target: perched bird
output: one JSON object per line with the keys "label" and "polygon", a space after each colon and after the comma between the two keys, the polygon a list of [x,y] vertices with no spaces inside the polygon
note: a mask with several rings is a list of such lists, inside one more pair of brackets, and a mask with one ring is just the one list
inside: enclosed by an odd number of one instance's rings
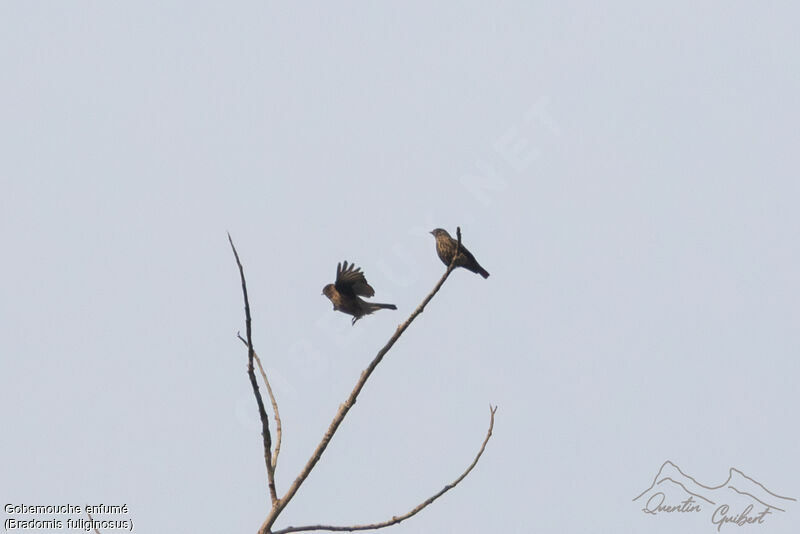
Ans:
{"label": "perched bird", "polygon": [[335,283],[326,285],[321,292],[333,303],[333,309],[353,316],[352,324],[362,317],[380,309],[397,309],[395,305],[369,302],[364,301],[360,296],[371,297],[375,294],[374,290],[367,282],[361,269],[345,262],[337,264],[337,273]]}
{"label": "perched bird", "polygon": [[[435,237],[436,243],[436,248],[438,256],[445,265],[449,267],[458,246],[457,240],[452,238],[446,230],[438,228],[430,232]],[[463,267],[470,271],[479,274],[484,278],[488,278],[489,274],[477,261],[471,253],[462,244],[457,258],[455,262],[455,267]]]}

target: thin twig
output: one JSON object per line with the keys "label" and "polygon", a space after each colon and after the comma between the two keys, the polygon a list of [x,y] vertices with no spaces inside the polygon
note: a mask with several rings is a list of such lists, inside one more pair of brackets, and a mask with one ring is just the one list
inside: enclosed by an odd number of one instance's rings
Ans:
{"label": "thin twig", "polygon": [[271,434],[269,428],[269,419],[266,412],[255,374],[253,362],[255,353],[252,340],[251,317],[246,282],[243,268],[229,232],[228,238],[233,251],[240,274],[243,295],[245,307],[246,327],[246,331],[248,350],[248,373],[257,403],[262,426],[262,432],[265,462],[267,471],[270,496],[272,501],[273,510],[278,502],[274,478],[274,472],[271,458],[272,454]]}
{"label": "thin twig", "polygon": [[[341,404],[326,432],[300,473],[290,486],[285,495],[274,504],[259,530],[259,534],[267,534],[284,507],[289,503],[320,459],[335,433],[350,409],[355,403],[367,380],[386,354],[419,314],[423,312],[425,307],[440,289],[455,267],[455,255],[450,264],[431,292],[427,295],[420,305],[415,309],[404,323],[400,324],[393,335],[361,374],[359,379],[345,402]],[[460,248],[460,227],[458,232]]]}
{"label": "thin twig", "polygon": [[100,534],[100,532],[94,525],[94,521],[92,515],[86,509],[86,513],[92,525],[93,531],[94,529],[95,534]]}
{"label": "thin twig", "polygon": [[455,263],[457,257],[461,249],[461,241],[462,239],[460,226],[457,226],[457,244],[456,251],[451,261],[451,265]]}
{"label": "thin twig", "polygon": [[321,530],[332,531],[350,531],[373,530],[383,528],[397,524],[415,515],[462,481],[471,471],[475,467],[482,455],[488,442],[492,435],[494,421],[494,417],[497,407],[490,407],[490,424],[485,438],[477,454],[472,462],[462,474],[452,482],[405,514],[398,516],[394,516],[389,520],[378,523],[359,525],[346,526],[314,525],[295,527],[290,527],[272,532],[274,534],[286,534],[295,532]]}
{"label": "thin twig", "polygon": [[[276,440],[273,454],[272,455],[272,466],[274,471],[276,467],[279,453],[281,448],[282,436],[282,424],[276,400],[260,359],[256,352],[254,350],[253,355],[262,377],[268,392],[274,412],[274,417],[276,425]],[[237,337],[247,346],[247,341],[237,332]]]}

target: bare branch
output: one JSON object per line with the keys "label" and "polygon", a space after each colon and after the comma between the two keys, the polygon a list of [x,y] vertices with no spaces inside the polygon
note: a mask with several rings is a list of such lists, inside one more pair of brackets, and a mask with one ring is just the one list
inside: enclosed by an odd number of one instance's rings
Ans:
{"label": "bare branch", "polygon": [[460,226],[457,226],[457,245],[455,253],[452,260],[451,261],[451,265],[455,263],[457,257],[460,252],[461,248],[461,244],[462,238]]}
{"label": "bare branch", "polygon": [[[92,525],[94,525],[94,521],[92,516],[87,509],[86,513]],[[96,527],[92,526],[93,530],[95,533],[96,534],[100,534],[100,532]]]}
{"label": "bare branch", "polygon": [[272,532],[275,534],[286,534],[294,532],[322,530],[329,531],[352,531],[373,530],[383,528],[397,524],[415,515],[439,498],[445,493],[459,484],[471,471],[477,464],[484,451],[487,444],[492,435],[494,421],[494,417],[497,407],[490,407],[490,424],[485,438],[477,454],[472,462],[462,474],[452,482],[405,514],[398,516],[394,516],[389,520],[377,523],[347,526],[314,525],[295,527],[290,527]]}
{"label": "bare branch", "polygon": [[237,252],[231,237],[228,232],[228,239],[233,251],[240,274],[243,295],[245,307],[246,327],[246,331],[248,351],[248,373],[257,403],[262,426],[262,432],[265,462],[267,471],[269,491],[272,503],[274,509],[278,501],[274,478],[274,471],[272,461],[272,450],[271,436],[269,428],[269,419],[266,413],[264,405],[255,374],[253,362],[255,355],[252,339],[251,318],[247,289],[244,271]]}
{"label": "bare branch", "polygon": [[[281,448],[282,436],[282,424],[276,400],[260,359],[256,352],[254,350],[253,354],[256,364],[257,364],[269,395],[274,412],[274,417],[276,425],[276,441],[273,454],[272,455],[272,462],[273,472],[276,467],[279,453]],[[237,332],[237,337],[247,346],[247,341]]]}
{"label": "bare branch", "polygon": [[[385,355],[415,319],[419,315],[423,312],[425,307],[437,293],[455,267],[455,261],[451,261],[445,272],[429,294],[424,299],[420,305],[414,310],[405,322],[401,323],[386,344],[380,349],[375,357],[361,374],[359,379],[345,402],[341,404],[326,432],[300,473],[291,485],[284,496],[275,503],[259,530],[260,534],[269,533],[272,526],[279,515],[285,507],[289,503],[320,459],[335,433],[349,411],[355,403],[359,394],[370,376]],[[458,228],[459,242],[460,248],[460,228]]]}

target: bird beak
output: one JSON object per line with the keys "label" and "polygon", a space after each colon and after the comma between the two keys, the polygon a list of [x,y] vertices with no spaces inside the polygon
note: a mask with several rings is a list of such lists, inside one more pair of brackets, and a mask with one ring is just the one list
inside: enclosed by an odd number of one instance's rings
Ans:
{"label": "bird beak", "polygon": [[434,235],[434,232],[432,231],[430,231],[429,234]]}

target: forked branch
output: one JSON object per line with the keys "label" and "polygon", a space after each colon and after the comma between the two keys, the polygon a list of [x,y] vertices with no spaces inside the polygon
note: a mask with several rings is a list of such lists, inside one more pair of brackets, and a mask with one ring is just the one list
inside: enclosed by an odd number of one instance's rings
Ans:
{"label": "forked branch", "polygon": [[[244,271],[230,234],[228,238],[239,269],[245,306],[246,326],[246,339],[239,337],[248,347],[248,373],[257,403],[262,425],[262,431],[265,459],[267,469],[269,490],[272,503],[270,511],[259,530],[259,534],[270,534],[272,526],[285,507],[295,495],[316,465],[350,409],[356,402],[358,396],[372,373],[399,338],[438,292],[455,267],[456,261],[461,248],[461,231],[459,226],[457,230],[457,245],[456,252],[443,275],[431,291],[404,322],[399,325],[394,333],[362,373],[347,399],[340,406],[324,435],[307,462],[282,498],[278,498],[275,486],[274,473],[281,442],[281,422],[276,401],[265,373],[253,347],[250,310]],[[419,512],[463,480],[475,466],[483,453],[492,433],[496,408],[490,407],[491,415],[489,429],[477,455],[467,469],[454,481],[407,513],[384,522],[364,525],[344,526],[315,525],[303,527],[290,527],[272,533],[277,534],[314,530],[345,531],[366,530],[382,528],[399,523]],[[269,421],[255,375],[253,361],[258,362],[261,373],[271,399],[276,418],[276,447],[273,455]]]}
{"label": "forked branch", "polygon": [[275,503],[259,530],[259,534],[267,534],[281,512],[294,496],[322,456],[333,436],[349,411],[356,402],[358,396],[372,373],[383,358],[414,320],[418,316],[423,312],[425,307],[438,292],[455,267],[455,261],[461,246],[461,229],[457,227],[457,246],[456,253],[442,276],[433,289],[410,315],[406,321],[399,325],[395,332],[384,346],[378,352],[368,366],[361,374],[359,379],[347,399],[342,403],[324,435],[300,473],[290,486],[285,495]]}
{"label": "forked branch", "polygon": [[272,459],[272,444],[269,426],[269,419],[267,415],[254,371],[254,367],[253,363],[255,355],[252,339],[251,317],[246,282],[242,265],[230,235],[228,232],[228,238],[239,269],[245,308],[246,324],[246,334],[248,350],[248,373],[252,387],[255,396],[262,425],[262,433],[265,462],[267,471],[269,492],[272,503],[274,509],[278,501],[274,478],[274,471]]}

